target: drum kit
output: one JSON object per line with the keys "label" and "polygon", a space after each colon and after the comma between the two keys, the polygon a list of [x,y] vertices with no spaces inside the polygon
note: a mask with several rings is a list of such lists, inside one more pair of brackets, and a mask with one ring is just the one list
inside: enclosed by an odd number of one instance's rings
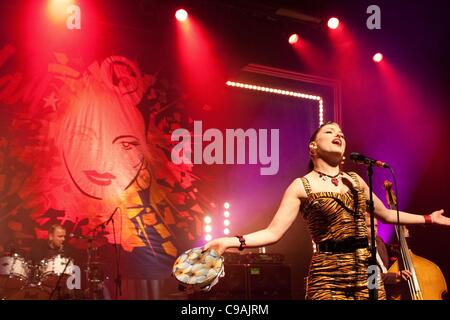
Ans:
{"label": "drum kit", "polygon": [[75,265],[72,258],[59,254],[47,259],[42,260],[37,264],[27,260],[18,253],[4,253],[0,258],[0,300],[62,300],[82,299],[99,300],[103,299],[104,284],[105,278],[103,271],[102,264],[99,260],[98,248],[104,244],[104,240],[96,239],[89,236],[87,237],[79,237],[73,241],[72,246],[83,251],[87,252],[87,262],[84,269],[86,282],[86,286],[84,290],[77,290],[69,289],[67,285],[68,278],[74,274]]}
{"label": "drum kit", "polygon": [[70,295],[70,290],[65,286],[67,278],[72,274],[74,265],[71,259],[60,254],[50,258],[43,260],[37,265],[25,260],[22,256],[17,253],[3,255],[0,259],[0,298],[4,300],[38,300],[61,299]]}

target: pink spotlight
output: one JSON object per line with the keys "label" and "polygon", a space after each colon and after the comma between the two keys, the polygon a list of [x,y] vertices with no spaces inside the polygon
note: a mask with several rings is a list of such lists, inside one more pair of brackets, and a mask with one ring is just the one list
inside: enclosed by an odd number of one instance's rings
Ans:
{"label": "pink spotlight", "polygon": [[176,19],[181,22],[186,21],[188,17],[188,12],[186,10],[182,9],[178,9],[175,14]]}
{"label": "pink spotlight", "polygon": [[330,29],[336,29],[338,28],[340,23],[338,18],[334,17],[333,17],[329,19],[327,24]]}
{"label": "pink spotlight", "polygon": [[373,61],[377,63],[381,62],[383,59],[383,55],[380,53],[376,53],[373,57]]}
{"label": "pink spotlight", "polygon": [[288,42],[292,45],[298,42],[299,38],[300,37],[296,34],[293,34],[289,37]]}

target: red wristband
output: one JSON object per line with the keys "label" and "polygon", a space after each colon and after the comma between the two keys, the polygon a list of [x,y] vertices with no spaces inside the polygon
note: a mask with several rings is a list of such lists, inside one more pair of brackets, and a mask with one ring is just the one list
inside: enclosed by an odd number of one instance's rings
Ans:
{"label": "red wristband", "polygon": [[245,249],[246,245],[245,238],[242,236],[238,235],[234,236],[237,237],[239,239],[240,243],[240,245],[238,249],[239,251],[243,251]]}
{"label": "red wristband", "polygon": [[425,224],[432,224],[433,222],[432,218],[430,214],[426,215],[423,216],[425,220]]}

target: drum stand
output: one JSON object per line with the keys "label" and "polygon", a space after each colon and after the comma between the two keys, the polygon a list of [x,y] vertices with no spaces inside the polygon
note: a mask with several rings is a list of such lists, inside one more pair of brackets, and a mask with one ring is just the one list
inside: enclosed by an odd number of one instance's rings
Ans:
{"label": "drum stand", "polygon": [[87,282],[88,287],[86,297],[91,300],[102,300],[105,298],[104,293],[105,286],[104,283],[104,275],[99,276],[100,269],[100,264],[98,260],[97,250],[98,248],[92,244],[92,239],[96,238],[99,227],[104,230],[107,225],[112,222],[113,231],[114,239],[114,244],[116,265],[115,292],[115,299],[122,294],[121,289],[121,279],[119,265],[119,256],[117,244],[115,236],[115,226],[113,218],[115,214],[121,208],[117,207],[106,221],[101,223],[94,228],[91,232],[92,236],[89,247],[87,251],[88,255],[88,260],[86,272]]}
{"label": "drum stand", "polygon": [[87,259],[86,274],[87,288],[85,291],[85,298],[91,300],[104,300],[104,281],[103,276],[99,275],[99,273],[102,274],[102,272],[98,257],[98,247],[93,244],[93,239],[97,237],[97,230],[100,228],[104,229],[106,222],[103,222],[94,228],[91,232],[91,236],[89,239],[89,246],[87,250]]}
{"label": "drum stand", "polygon": [[90,300],[103,300],[104,298],[103,292],[104,286],[104,280],[98,276],[100,265],[98,261],[97,248],[92,246],[87,250],[88,255],[86,272],[87,284],[88,288],[87,289],[86,298]]}
{"label": "drum stand", "polygon": [[65,274],[65,272],[68,266],[72,261],[72,258],[68,258],[68,260],[63,270],[59,276],[56,284],[51,293],[49,297],[49,300],[53,300],[52,299],[56,291],[58,291],[58,300],[62,299],[61,298],[61,287],[60,283],[62,278]]}

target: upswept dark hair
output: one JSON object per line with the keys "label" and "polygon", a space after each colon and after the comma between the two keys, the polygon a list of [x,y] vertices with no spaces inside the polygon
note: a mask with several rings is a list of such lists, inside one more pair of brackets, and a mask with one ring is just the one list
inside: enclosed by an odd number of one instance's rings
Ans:
{"label": "upswept dark hair", "polygon": [[[330,124],[335,124],[339,125],[339,124],[333,121],[327,121],[319,126],[313,133],[310,138],[308,144],[308,152],[309,150],[309,144],[314,141],[317,137],[318,134],[323,127]],[[313,160],[310,160],[308,166],[308,167],[311,172],[314,168],[314,165],[312,161]]]}

